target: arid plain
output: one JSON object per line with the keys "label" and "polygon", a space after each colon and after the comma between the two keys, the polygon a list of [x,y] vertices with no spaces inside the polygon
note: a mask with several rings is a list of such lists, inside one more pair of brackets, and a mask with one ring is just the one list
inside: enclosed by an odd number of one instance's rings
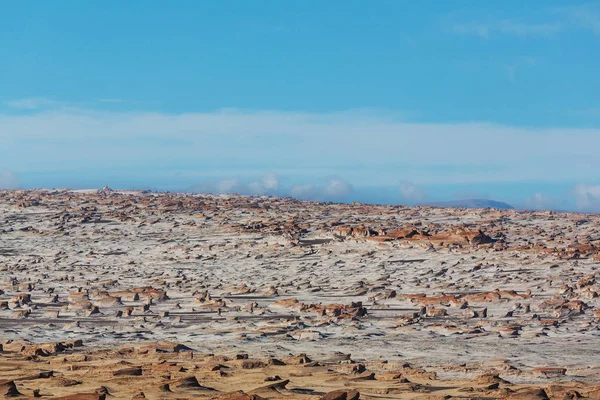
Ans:
{"label": "arid plain", "polygon": [[103,191],[0,191],[0,396],[20,398],[87,399],[207,399],[248,400],[281,398],[343,400],[394,398],[401,399],[600,399],[600,216],[585,214],[302,202],[287,198],[197,195]]}

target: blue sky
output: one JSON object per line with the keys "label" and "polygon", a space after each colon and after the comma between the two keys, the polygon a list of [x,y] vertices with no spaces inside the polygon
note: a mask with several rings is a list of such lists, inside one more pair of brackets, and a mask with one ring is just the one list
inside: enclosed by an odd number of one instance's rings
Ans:
{"label": "blue sky", "polygon": [[571,1],[260,1],[180,1],[74,2],[72,1],[5,2],[0,8],[0,187],[112,187],[278,194],[321,200],[413,203],[470,197],[481,197],[507,201],[519,207],[600,211],[600,97],[600,4]]}

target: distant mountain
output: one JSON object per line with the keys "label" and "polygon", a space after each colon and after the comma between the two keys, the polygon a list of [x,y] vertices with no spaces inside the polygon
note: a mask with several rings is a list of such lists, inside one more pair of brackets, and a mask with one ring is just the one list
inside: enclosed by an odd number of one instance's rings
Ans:
{"label": "distant mountain", "polygon": [[436,202],[430,202],[423,205],[427,205],[437,207],[443,207],[466,208],[484,208],[507,209],[513,209],[513,206],[506,203],[492,200],[482,199],[467,199],[463,200],[456,200]]}

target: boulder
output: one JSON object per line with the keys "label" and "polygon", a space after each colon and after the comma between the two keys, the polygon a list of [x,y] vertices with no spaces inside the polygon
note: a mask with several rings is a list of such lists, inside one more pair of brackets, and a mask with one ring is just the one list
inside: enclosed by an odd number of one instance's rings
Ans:
{"label": "boulder", "polygon": [[326,393],[324,396],[322,396],[320,400],[358,400],[360,397],[360,393],[355,390],[337,390]]}

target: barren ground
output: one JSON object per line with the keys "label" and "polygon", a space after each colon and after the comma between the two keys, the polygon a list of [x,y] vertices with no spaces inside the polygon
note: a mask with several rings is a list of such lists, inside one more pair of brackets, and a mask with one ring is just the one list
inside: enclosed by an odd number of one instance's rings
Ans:
{"label": "barren ground", "polygon": [[358,390],[361,398],[440,399],[444,398],[541,399],[600,398],[600,282],[596,281],[600,257],[600,216],[564,213],[311,203],[279,198],[66,190],[62,191],[0,191],[0,344],[0,396],[12,391],[16,396],[57,398],[76,393],[80,398],[220,398],[248,400],[252,397],[317,399],[334,390],[346,391],[329,395],[328,400],[350,400]]}

